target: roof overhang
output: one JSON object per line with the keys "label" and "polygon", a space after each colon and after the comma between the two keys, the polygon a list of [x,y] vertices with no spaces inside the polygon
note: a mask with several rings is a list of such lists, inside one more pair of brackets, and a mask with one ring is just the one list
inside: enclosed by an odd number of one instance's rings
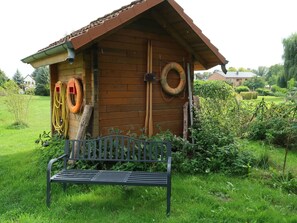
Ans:
{"label": "roof overhang", "polygon": [[74,53],[74,51],[78,50],[91,43],[97,39],[122,27],[132,21],[143,13],[146,12],[150,13],[155,20],[192,55],[194,63],[194,70],[206,70],[218,65],[222,65],[223,69],[228,62],[225,58],[202,32],[193,22],[192,19],[185,14],[183,9],[173,0],[137,0],[126,6],[92,22],[88,25],[76,31],[32,55],[23,59],[22,61],[30,64],[35,67],[61,62],[68,59],[69,52]]}
{"label": "roof overhang", "polygon": [[30,64],[35,68],[36,68],[47,65],[62,62],[67,60],[71,61],[70,62],[74,60],[75,55],[71,42],[65,42],[65,43],[58,45],[48,49],[43,50],[27,57],[23,59],[22,58],[22,62]]}

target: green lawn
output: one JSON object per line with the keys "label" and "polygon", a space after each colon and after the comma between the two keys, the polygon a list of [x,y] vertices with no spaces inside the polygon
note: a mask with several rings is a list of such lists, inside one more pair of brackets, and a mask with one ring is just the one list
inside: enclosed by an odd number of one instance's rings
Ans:
{"label": "green lawn", "polygon": [[284,97],[268,96],[258,96],[256,100],[254,100],[259,102],[262,101],[263,97],[266,102],[271,102],[278,103],[285,102],[285,101]]}
{"label": "green lawn", "polygon": [[[6,129],[12,122],[12,118],[6,110],[3,97],[0,98],[0,222],[50,223],[63,222],[145,222],[232,222],[297,222],[297,196],[275,188],[269,183],[271,179],[264,171],[253,168],[249,177],[231,177],[220,174],[198,175],[183,175],[173,172],[172,187],[172,210],[170,218],[166,218],[166,193],[165,188],[106,186],[71,186],[65,194],[60,185],[53,185],[52,192],[52,205],[49,210],[45,204],[45,172],[46,166],[39,166],[37,149],[34,143],[40,133],[50,129],[49,97],[34,97],[30,107],[29,128],[20,130]],[[275,163],[275,171],[282,163],[283,149],[273,149],[256,142],[241,141],[244,149],[252,150],[259,157],[265,150],[269,150],[271,161]],[[297,170],[297,155],[290,152],[288,164],[290,170]]]}

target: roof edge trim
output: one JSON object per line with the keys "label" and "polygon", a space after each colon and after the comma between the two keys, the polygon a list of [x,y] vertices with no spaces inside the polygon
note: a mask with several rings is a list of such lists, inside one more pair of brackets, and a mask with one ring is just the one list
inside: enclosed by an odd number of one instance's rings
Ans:
{"label": "roof edge trim", "polygon": [[[65,52],[68,52],[69,55],[73,55],[73,48],[71,42],[67,42],[62,44],[61,44],[51,48],[44,50],[45,51],[38,52],[27,57],[22,59],[21,61],[25,63],[30,64],[35,61],[43,59],[49,56],[51,56]],[[71,57],[72,56],[69,56],[73,59],[75,59]],[[67,59],[69,59],[68,57]]]}

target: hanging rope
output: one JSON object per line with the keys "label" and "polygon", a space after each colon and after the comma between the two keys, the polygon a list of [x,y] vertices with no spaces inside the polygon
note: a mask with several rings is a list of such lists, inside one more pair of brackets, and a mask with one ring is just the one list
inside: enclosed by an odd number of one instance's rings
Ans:
{"label": "hanging rope", "polygon": [[68,131],[68,111],[66,99],[66,92],[67,86],[63,83],[60,81],[58,81],[55,86],[54,93],[53,101],[52,120],[52,124],[56,132],[57,132],[62,135],[63,134],[66,138]]}

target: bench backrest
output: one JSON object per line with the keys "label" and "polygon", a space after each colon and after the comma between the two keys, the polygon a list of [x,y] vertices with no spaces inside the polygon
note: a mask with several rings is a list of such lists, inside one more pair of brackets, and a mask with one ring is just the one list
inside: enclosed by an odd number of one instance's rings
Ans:
{"label": "bench backrest", "polygon": [[85,140],[66,140],[65,149],[65,153],[69,155],[69,160],[80,160],[103,161],[128,162],[167,162],[169,156],[171,156],[171,143],[169,142],[148,140],[142,140],[126,136],[120,135],[111,135],[107,136],[101,137],[97,139]]}

